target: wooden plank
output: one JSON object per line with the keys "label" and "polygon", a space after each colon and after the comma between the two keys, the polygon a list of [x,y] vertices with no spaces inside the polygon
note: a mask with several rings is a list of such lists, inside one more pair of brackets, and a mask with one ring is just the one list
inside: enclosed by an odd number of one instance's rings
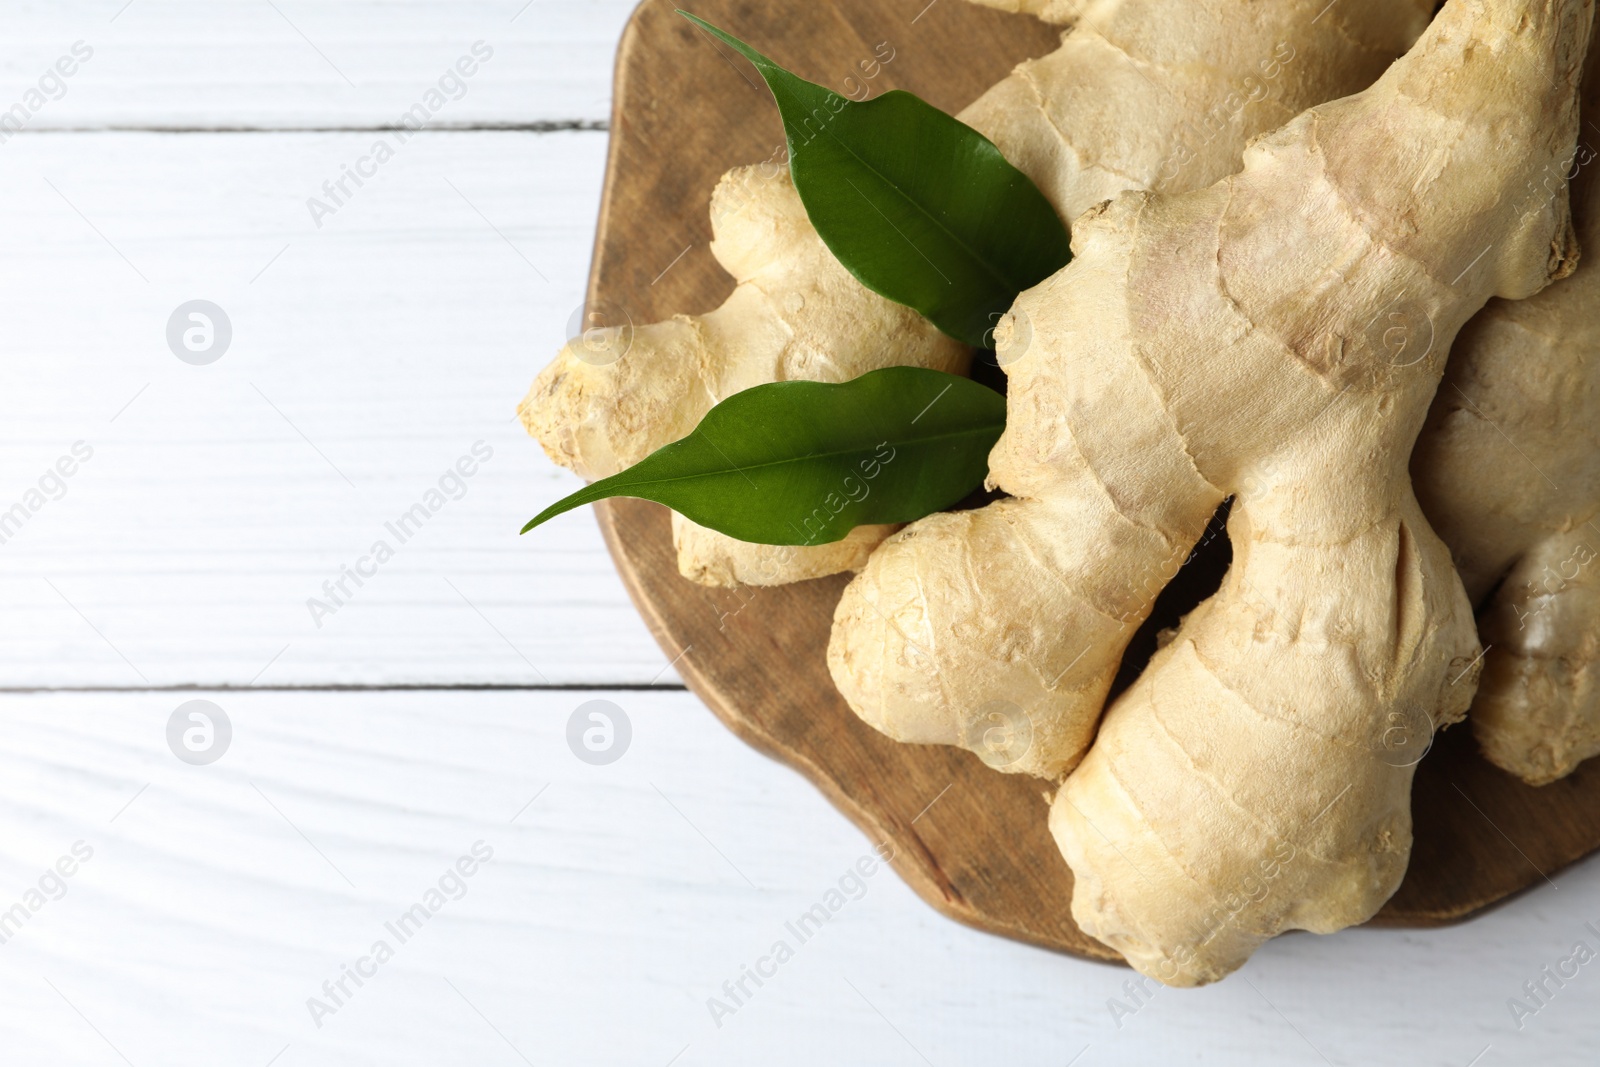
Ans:
{"label": "wooden plank", "polygon": [[[605,142],[603,134],[438,133],[414,136],[318,229],[305,203],[371,149],[377,134],[197,135],[121,134],[16,138],[6,145],[0,184],[9,219],[0,270],[8,311],[0,340],[0,509],[39,504],[0,544],[0,686],[231,684],[675,682],[626,599],[588,514],[574,514],[520,539],[521,522],[580,482],[551,465],[515,422],[514,408],[536,369],[561,343],[580,303]],[[210,366],[182,363],[167,346],[167,321],[180,304],[201,297],[222,306],[232,323],[231,347]],[[387,527],[428,496],[465,456],[472,478],[447,477],[443,504],[405,542]],[[395,552],[360,589],[346,578],[340,605],[323,590],[381,540]],[[35,499],[28,495],[78,440],[94,455]],[[311,597],[338,610],[314,618]]]}
{"label": "wooden plank", "polygon": [[11,6],[0,66],[0,110],[18,103],[77,41],[92,54],[59,84],[47,78],[44,105],[30,108],[28,129],[155,125],[192,128],[369,126],[394,123],[480,40],[493,55],[457,88],[452,82],[431,121],[447,125],[605,120],[616,40],[634,0],[186,0],[56,0]]}
{"label": "wooden plank", "polygon": [[[915,1064],[1018,1063],[1099,1065],[1391,1063],[1400,1047],[1411,1061],[1465,1064],[1492,1042],[1498,1063],[1570,1063],[1594,1032],[1586,971],[1518,1030],[1504,1002],[1588,935],[1600,868],[1590,863],[1475,923],[1441,930],[1282,938],[1263,949],[1235,983],[1131,998],[1128,971],[1041,952],[931,918],[921,903],[884,870],[847,885],[828,921],[802,943],[788,925],[820,904],[873,845],[819,800],[811,786],[740,745],[688,693],[197,693],[222,705],[234,729],[229,750],[207,767],[183,764],[166,748],[165,724],[184,694],[0,695],[0,910],[11,909],[78,840],[94,852],[0,949],[0,1034],[9,1064],[166,1065],[333,1065],[550,1064]],[[609,766],[580,762],[565,741],[569,716],[593,698],[620,705],[633,726],[630,748]],[[481,839],[495,854],[403,945],[385,929]],[[306,1002],[383,939],[395,954],[316,1027]],[[758,964],[770,973],[717,1025],[706,1002]],[[947,832],[962,815],[940,801],[918,825]],[[781,939],[795,954],[780,966],[761,962]]]}
{"label": "wooden plank", "polygon": [[[1043,782],[991,772],[973,755],[953,748],[896,744],[863,724],[838,695],[826,667],[826,650],[832,617],[845,577],[742,593],[702,589],[678,577],[665,509],[640,501],[618,500],[601,508],[607,537],[621,573],[665,650],[676,656],[687,682],[738,735],[804,773],[871,836],[894,835],[916,843],[900,853],[897,869],[931,905],[956,919],[1009,937],[1099,959],[1114,953],[1076,928],[1069,913],[1072,878],[1048,834]],[[728,281],[701,259],[678,268],[660,285],[644,284],[682,238],[661,231],[698,225],[700,211],[687,190],[706,189],[730,165],[761,158],[769,126],[750,118],[758,90],[744,83],[695,34],[683,32],[666,2],[641,6],[622,43],[614,136],[591,291],[595,306],[626,309],[640,322],[713,305],[728,291]],[[1391,926],[1433,925],[1458,919],[1526,888],[1600,847],[1600,764],[1593,762],[1560,784],[1535,790],[1482,761],[1464,730],[1443,737],[1415,779],[1415,831],[1418,843],[1406,881],[1376,920]],[[1020,58],[1049,49],[1052,38],[1041,26],[950,4],[920,25],[917,49],[883,70],[883,88],[908,88],[949,109],[961,105]],[[820,7],[774,58],[802,70],[815,69],[879,36],[892,40],[903,4],[884,1]],[[754,41],[776,40],[781,9],[755,17],[731,0],[706,0],[705,16],[744,27]],[[920,812],[938,794],[947,822],[919,826]],[[686,85],[703,86],[692,112],[664,105],[683,96]],[[962,55],[959,73],[927,57]]]}

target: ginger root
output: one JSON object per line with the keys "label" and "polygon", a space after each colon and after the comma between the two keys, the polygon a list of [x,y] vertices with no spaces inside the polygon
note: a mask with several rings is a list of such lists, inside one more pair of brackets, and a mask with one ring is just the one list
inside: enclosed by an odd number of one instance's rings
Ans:
{"label": "ginger root", "polygon": [[[1410,853],[1414,738],[1462,717],[1473,694],[1478,648],[1469,600],[1412,494],[1407,465],[1457,330],[1492,297],[1525,299],[1569,268],[1574,251],[1564,188],[1529,208],[1518,194],[1573,155],[1579,76],[1593,12],[1591,0],[1449,0],[1428,31],[1370,90],[1307,112],[1246,150],[1242,173],[1184,196],[1127,192],[1073,224],[1074,262],[1019,298],[998,333],[1009,382],[1008,426],[991,456],[991,481],[1013,496],[981,509],[920,519],[883,544],[847,589],[836,613],[829,665],[842,692],[865,720],[900,740],[975,745],[973,724],[1006,700],[1032,741],[1006,751],[1007,769],[1057,776],[1083,755],[1128,636],[1220,502],[1230,496],[1234,561],[1219,592],[1190,614],[1132,687],[1110,706],[1093,744],[1053,799],[1049,825],[1074,875],[1073,919],[1143,972],[1171,985],[1205,984],[1235,970],[1261,942],[1289,928],[1327,933],[1371,917],[1398,885]],[[1388,359],[1386,316],[1399,306],[1432,322],[1437,344],[1414,363]]]}
{"label": "ginger root", "polygon": [[[1077,23],[1054,54],[1027,62],[960,114],[1037,183],[1064,220],[1126,189],[1199,189],[1236,170],[1246,141],[1316,103],[1365,87],[1422,31],[1432,4],[1422,0],[1273,0],[982,0],[991,6]],[[536,380],[519,408],[525,426],[554,460],[591,480],[613,474],[690,431],[713,404],[740,390],[775,380],[843,381],[883,366],[905,364],[961,373],[971,353],[913,312],[867,290],[837,262],[812,228],[787,174],[746,167],[726,174],[712,198],[713,254],[738,283],[725,304],[711,312],[638,327],[625,354],[597,359],[581,341],[570,342]],[[682,574],[705,584],[780,584],[858,568],[891,527],[861,528],[847,542],[782,550],[739,542],[672,516]]]}
{"label": "ginger root", "polygon": [[[1486,648],[1482,678],[1468,719],[1487,759],[1534,785],[1544,784],[1569,774],[1583,760],[1600,753],[1600,405],[1600,180],[1591,137],[1518,196],[1531,209],[1547,198],[1573,174],[1574,209],[1585,253],[1573,276],[1526,301],[1493,301],[1462,330],[1411,465],[1423,509],[1453,554],[1469,596],[1480,608],[1479,629]],[[1591,55],[1584,90],[1585,128],[1600,117],[1600,66]]]}

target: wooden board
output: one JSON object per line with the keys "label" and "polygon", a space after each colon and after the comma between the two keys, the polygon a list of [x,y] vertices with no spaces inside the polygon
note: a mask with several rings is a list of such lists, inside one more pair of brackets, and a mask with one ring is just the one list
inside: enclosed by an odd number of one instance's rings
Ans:
{"label": "wooden board", "polygon": [[[55,0],[8,4],[0,79],[0,111],[17,104],[76,42],[88,57],[60,86],[46,81],[47,102],[31,110],[27,131],[123,129],[229,130],[344,129],[391,125],[418,102],[430,104],[430,129],[476,127],[531,129],[604,124],[609,108],[610,59],[633,0],[273,0]],[[477,41],[492,54],[459,83],[446,79],[443,101],[424,97]]]}
{"label": "wooden board", "polygon": [[[606,153],[604,133],[427,132],[413,138],[319,230],[305,200],[383,134],[359,132],[17,134],[3,145],[0,197],[11,209],[0,273],[11,311],[0,335],[0,512],[12,506],[77,439],[94,451],[59,499],[52,499],[0,545],[0,688],[295,685],[643,685],[676,680],[618,580],[602,540],[587,514],[518,538],[525,518],[583,484],[548,461],[517,424],[514,408],[538,363],[562,343],[581,304]],[[232,319],[231,347],[216,363],[192,367],[169,351],[164,328],[175,307],[199,296],[219,304]],[[387,530],[481,439],[494,454],[405,545]],[[385,538],[396,554],[331,617],[313,618],[306,603]]]}
{"label": "wooden board", "polygon": [[[898,871],[921,896],[943,913],[990,932],[1091,958],[1116,959],[1116,954],[1079,931],[1070,918],[1071,875],[1048,834],[1042,781],[995,774],[964,750],[896,744],[858,721],[835,690],[824,663],[832,611],[846,580],[844,576],[776,589],[709,590],[679,578],[665,509],[626,499],[600,506],[599,517],[619,569],[650,627],[687,682],[740,737],[805,774],[874,840],[895,843]],[[624,34],[618,60],[611,149],[590,290],[590,307],[640,323],[717,306],[732,286],[707,251],[706,199],[718,176],[730,166],[769,158],[781,139],[776,114],[764,89],[676,16],[667,0],[646,0]],[[1600,768],[1593,761],[1565,781],[1535,790],[1484,763],[1465,728],[1441,735],[1416,777],[1414,806],[1416,843],[1409,876],[1375,923],[1425,927],[1456,920],[1538,882],[1600,845]],[[744,36],[788,67],[820,81],[838,70],[838,89],[854,63],[887,41],[895,53],[872,87],[910,89],[946,110],[957,110],[1024,57],[1050,51],[1056,34],[1031,20],[984,11],[953,0],[853,0],[849,3],[751,5],[733,0],[703,0],[696,12]]]}
{"label": "wooden board", "polygon": [[[906,1039],[938,1066],[1097,1067],[1463,1066],[1493,1042],[1476,1067],[1592,1064],[1594,1001],[1587,973],[1518,1031],[1504,1001],[1541,967],[1567,957],[1600,892],[1600,862],[1557,876],[1558,884],[1464,927],[1279,939],[1256,954],[1241,979],[1156,999],[1134,1017],[1112,1014],[1108,998],[1127,1003],[1126,972],[980,934],[936,916],[891,874],[879,871],[804,945],[784,928],[817,904],[868,846],[809,786],[736,739],[691,693],[622,691],[456,692],[191,692],[0,694],[0,899],[8,909],[73,842],[84,839],[96,855],[0,952],[0,1061],[13,1067],[127,1067],[100,1034],[138,1067],[269,1067],[333,1067],[526,1067],[507,1040],[540,1067],[669,1067],[747,1067],[927,1067]],[[305,1005],[478,839],[496,855],[339,1013],[315,1026]],[[233,744],[216,764],[190,767],[168,752],[163,726],[179,702],[212,699],[232,717]],[[593,699],[612,700],[632,718],[632,744],[618,762],[593,767],[569,751],[568,716]],[[729,1019],[711,1015],[706,1002],[783,938],[798,952]]]}

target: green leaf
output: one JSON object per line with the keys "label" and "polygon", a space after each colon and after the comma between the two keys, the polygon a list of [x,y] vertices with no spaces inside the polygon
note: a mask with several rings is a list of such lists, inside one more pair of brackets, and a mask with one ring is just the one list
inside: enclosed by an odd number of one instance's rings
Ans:
{"label": "green leaf", "polygon": [[991,330],[1019,294],[1061,269],[1071,258],[1069,234],[1045,197],[1027,176],[1007,162],[993,143],[972,128],[905,91],[892,91],[865,102],[851,101],[787,71],[741,41],[691,14],[678,12],[743,55],[763,75],[779,107],[789,145],[791,175],[813,225],[838,260],[868,288],[920,312],[946,334],[978,347],[992,347]]}
{"label": "green leaf", "polygon": [[691,435],[663,447],[623,472],[596,482],[545,509],[522,529],[524,533],[560,513],[609,497],[632,496],[664,503],[696,523],[748,542],[807,546],[840,540],[856,525],[907,522],[953,505],[984,481],[988,454],[1005,426],[1005,397],[964,377],[921,368],[891,367],[839,384],[791,381],[761,385],[739,392],[711,408]]}

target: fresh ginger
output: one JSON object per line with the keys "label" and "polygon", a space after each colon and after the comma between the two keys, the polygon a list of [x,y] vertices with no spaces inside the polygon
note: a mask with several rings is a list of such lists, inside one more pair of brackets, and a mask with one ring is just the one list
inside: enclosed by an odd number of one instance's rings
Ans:
{"label": "fresh ginger", "polygon": [[[1178,191],[1201,188],[1236,170],[1246,142],[1311,105],[1365,87],[1421,32],[1432,4],[1427,0],[1273,0],[981,0],[991,6],[1034,13],[1053,21],[1079,20],[1055,53],[1023,64],[960,114],[1037,183],[1065,220],[1126,189]],[[590,479],[611,475],[691,431],[710,407],[738,390],[780,379],[842,381],[883,366],[902,364],[961,372],[971,353],[910,310],[867,290],[834,258],[811,226],[786,172],[769,178],[751,166],[726,174],[712,197],[713,254],[738,283],[725,304],[711,312],[639,327],[622,357],[595,359],[584,343],[571,342],[539,376],[519,409],[525,425],[555,461]],[[838,544],[780,548],[739,542],[672,516],[682,574],[707,585],[777,584],[857,569],[892,527],[863,527]]]}
{"label": "fresh ginger", "polygon": [[[1480,635],[1486,647],[1483,672],[1469,719],[1482,751],[1493,763],[1537,786],[1560,778],[1600,751],[1600,261],[1600,181],[1592,138],[1585,137],[1575,153],[1518,195],[1528,208],[1536,208],[1573,175],[1574,210],[1585,253],[1573,276],[1526,301],[1493,301],[1462,330],[1412,464],[1422,508],[1453,554],[1469,596],[1480,608]],[[1600,66],[1591,55],[1584,98],[1585,129],[1600,117]]]}
{"label": "fresh ginger", "polygon": [[[976,510],[926,517],[883,543],[847,589],[836,613],[829,667],[859,715],[899,740],[975,745],[974,723],[1008,700],[1031,739],[1007,754],[1008,768],[1053,776],[1074,767],[1051,804],[1050,827],[1075,877],[1072,912],[1079,926],[1164,983],[1195,986],[1234,971],[1261,942],[1289,928],[1327,933],[1371,917],[1399,884],[1410,853],[1411,738],[1461,718],[1473,695],[1479,650],[1469,600],[1413,495],[1406,467],[1457,330],[1492,297],[1527,298],[1570,267],[1575,252],[1564,187],[1530,206],[1520,194],[1574,153],[1578,80],[1593,12],[1590,0],[1450,0],[1413,50],[1364,93],[1314,108],[1245,151],[1243,172],[1188,195],[1126,193],[1073,223],[1074,262],[1019,298],[997,333],[1009,384],[1007,429],[991,455],[991,482],[1012,496]],[[1224,498],[1235,558],[1219,592],[1191,613],[1094,729],[1128,636]],[[1398,306],[1431,322],[1437,342],[1420,361],[1390,360],[1385,316]]]}

